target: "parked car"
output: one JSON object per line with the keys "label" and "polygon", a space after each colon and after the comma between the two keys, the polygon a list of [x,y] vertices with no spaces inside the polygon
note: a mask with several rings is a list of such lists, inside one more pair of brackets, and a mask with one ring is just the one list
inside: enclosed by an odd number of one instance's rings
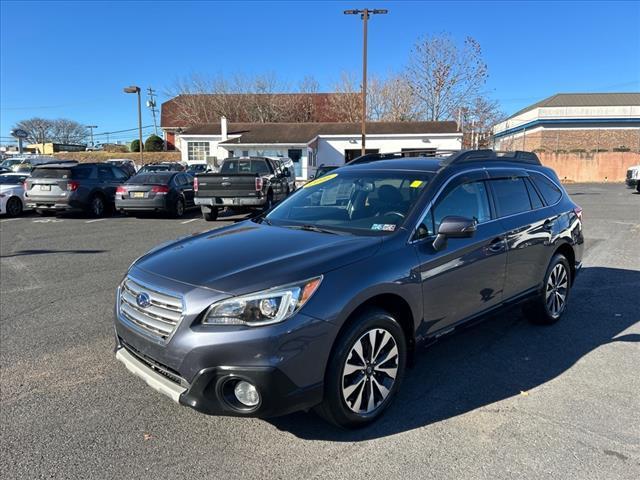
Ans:
{"label": "parked car", "polygon": [[220,209],[228,207],[238,210],[255,209],[261,209],[268,210],[277,202],[285,198],[292,191],[289,182],[293,172],[286,167],[282,168],[281,163],[266,157],[237,157],[225,159],[218,173],[197,174],[194,185],[195,191],[195,203],[200,206],[205,220],[212,221],[216,219]]}
{"label": "parked car", "polygon": [[311,182],[270,211],[255,218],[158,246],[133,263],[117,290],[115,314],[116,358],[152,387],[181,404],[209,414],[266,417],[314,407],[330,422],[349,428],[375,421],[395,398],[407,364],[417,347],[509,305],[520,304],[530,321],[547,325],[558,321],[566,311],[572,285],[581,266],[583,250],[582,211],[569,197],[552,170],[541,165],[535,153],[515,152],[503,157],[491,151],[464,151],[448,157],[396,159],[343,167]]}
{"label": "parked car", "polygon": [[143,211],[167,212],[177,217],[182,217],[186,210],[195,206],[194,199],[193,176],[187,173],[168,171],[160,171],[158,172],[146,172],[140,173],[130,178],[122,185],[116,188],[115,203],[116,209],[122,212]]}
{"label": "parked car", "polygon": [[134,162],[130,159],[110,159],[105,162],[110,164],[121,168],[130,175],[135,175],[137,170]]}
{"label": "parked car", "polygon": [[3,160],[0,164],[0,168],[9,169],[7,170],[12,170],[14,166],[19,164],[23,162],[23,158],[10,158]]}
{"label": "parked car", "polygon": [[296,185],[295,166],[293,161],[288,157],[268,157],[276,163],[276,167],[279,167],[281,171],[285,171],[285,169],[290,172],[290,176],[286,177],[289,190],[289,193],[293,192],[297,189]]}
{"label": "parked car", "polygon": [[13,173],[4,173],[0,175],[0,214],[5,214],[10,217],[19,216],[25,210],[24,193],[24,181],[28,178],[29,174],[21,174]]}
{"label": "parked car", "polygon": [[208,171],[209,167],[207,163],[190,163],[186,169],[186,172],[191,173],[189,174],[195,175],[198,173],[204,173]]}
{"label": "parked car", "polygon": [[630,167],[627,171],[626,176],[626,185],[631,188],[635,187],[638,192],[640,192],[640,165]]}
{"label": "parked car", "polygon": [[319,178],[329,173],[338,168],[340,168],[338,166],[328,165],[320,165],[316,170],[314,174],[310,177],[310,181],[311,180],[315,178]]}
{"label": "parked car", "polygon": [[113,206],[116,187],[128,179],[129,175],[123,169],[104,163],[93,163],[61,162],[63,163],[48,164],[36,167],[25,183],[25,198],[27,206],[35,209],[38,214],[43,215],[49,212],[57,212],[73,210],[84,210],[96,217],[101,217]]}
{"label": "parked car", "polygon": [[161,163],[151,164],[145,165],[141,167],[138,173],[152,172],[165,171],[185,171],[184,165],[178,162],[163,162]]}

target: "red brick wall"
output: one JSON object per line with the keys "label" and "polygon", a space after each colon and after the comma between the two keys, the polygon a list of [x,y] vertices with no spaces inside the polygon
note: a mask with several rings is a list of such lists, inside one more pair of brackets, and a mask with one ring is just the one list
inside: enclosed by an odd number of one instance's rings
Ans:
{"label": "red brick wall", "polygon": [[626,171],[631,166],[640,164],[640,154],[633,152],[576,153],[560,153],[538,152],[539,157],[543,165],[553,168],[563,182],[623,182],[626,177]]}
{"label": "red brick wall", "polygon": [[503,139],[496,140],[496,148],[503,150],[524,150],[528,151],[539,150],[572,152],[578,150],[587,152],[596,151],[611,151],[615,148],[626,147],[635,152],[640,151],[640,128],[633,129],[609,129],[577,130],[540,130],[532,133],[527,132],[523,141],[522,136],[510,136]]}

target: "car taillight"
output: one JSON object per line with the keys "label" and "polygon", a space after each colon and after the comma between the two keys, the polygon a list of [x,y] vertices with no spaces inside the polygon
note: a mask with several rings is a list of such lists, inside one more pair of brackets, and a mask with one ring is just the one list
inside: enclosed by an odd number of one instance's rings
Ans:
{"label": "car taillight", "polygon": [[255,190],[258,191],[262,191],[263,185],[263,178],[261,177],[256,177],[255,182]]}
{"label": "car taillight", "polygon": [[79,187],[79,183],[75,181],[69,181],[67,184],[67,190],[70,191],[77,191]]}
{"label": "car taillight", "polygon": [[577,217],[582,221],[582,214],[583,210],[581,207],[577,206],[573,209],[573,210]]}
{"label": "car taillight", "polygon": [[199,187],[198,179],[199,178],[195,177],[193,183],[194,192],[197,192]]}
{"label": "car taillight", "polygon": [[28,186],[27,181],[24,181],[23,184],[23,188],[26,192],[28,190]]}
{"label": "car taillight", "polygon": [[152,187],[151,191],[157,194],[166,194],[170,191],[169,190],[168,186],[161,185],[157,185]]}
{"label": "car taillight", "polygon": [[116,189],[116,193],[119,194],[123,194],[127,193],[127,187],[123,186],[118,186]]}

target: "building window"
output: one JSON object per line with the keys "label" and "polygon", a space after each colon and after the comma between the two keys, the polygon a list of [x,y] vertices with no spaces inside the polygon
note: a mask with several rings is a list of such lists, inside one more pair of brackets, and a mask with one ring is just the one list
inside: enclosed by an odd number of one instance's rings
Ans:
{"label": "building window", "polygon": [[206,160],[210,153],[210,147],[209,142],[188,142],[188,160],[191,161],[206,161]]}

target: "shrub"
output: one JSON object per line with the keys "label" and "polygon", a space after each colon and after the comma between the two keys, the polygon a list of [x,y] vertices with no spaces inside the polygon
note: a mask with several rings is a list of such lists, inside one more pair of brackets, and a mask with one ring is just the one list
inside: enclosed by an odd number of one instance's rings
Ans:
{"label": "shrub", "polygon": [[150,135],[146,140],[144,144],[144,150],[150,152],[158,152],[163,151],[164,143],[163,139],[156,135]]}
{"label": "shrub", "polygon": [[130,151],[133,152],[139,152],[140,150],[140,143],[138,139],[134,140],[133,140],[130,145]]}

